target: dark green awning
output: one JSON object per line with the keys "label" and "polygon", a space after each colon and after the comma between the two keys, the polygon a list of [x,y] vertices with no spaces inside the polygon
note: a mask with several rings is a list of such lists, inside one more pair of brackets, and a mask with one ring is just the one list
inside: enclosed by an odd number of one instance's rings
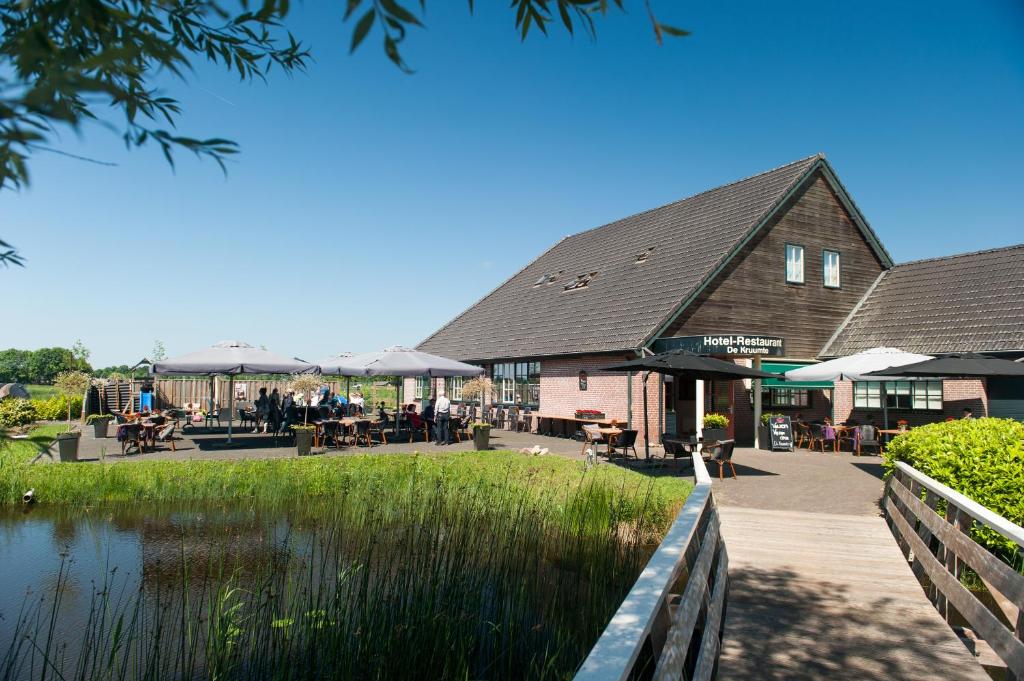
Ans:
{"label": "dark green awning", "polygon": [[[763,387],[789,388],[802,389],[830,389],[834,387],[833,381],[789,381],[773,379],[765,379],[761,381]],[[793,369],[799,368],[808,364],[794,363],[775,363],[763,362],[761,368],[765,372],[781,374]]]}

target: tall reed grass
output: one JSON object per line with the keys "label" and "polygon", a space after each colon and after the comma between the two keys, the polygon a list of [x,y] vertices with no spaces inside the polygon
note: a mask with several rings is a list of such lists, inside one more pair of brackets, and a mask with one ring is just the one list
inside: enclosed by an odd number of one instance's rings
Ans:
{"label": "tall reed grass", "polygon": [[[240,559],[232,547],[240,531],[197,533],[194,523],[180,523],[180,560],[165,569],[142,570],[148,576],[134,591],[107,574],[95,588],[81,632],[57,634],[69,568],[63,567],[49,599],[29,605],[14,620],[8,644],[0,638],[0,679],[472,679],[570,678],[632,584],[666,527],[685,488],[604,467],[584,473],[571,461],[490,454],[452,457],[363,457],[295,462],[249,462],[252,466],[180,468],[171,473],[128,465],[75,467],[75,471],[102,470],[93,482],[71,487],[55,477],[36,480],[37,489],[66,498],[159,496],[184,485],[190,500],[222,490],[272,496],[281,505],[258,506],[262,517],[273,518],[262,560]],[[182,515],[144,505],[147,523]],[[197,518],[235,518],[231,507],[198,514]],[[285,470],[290,474],[272,485],[262,478]],[[185,483],[186,472],[208,476],[201,482]]]}

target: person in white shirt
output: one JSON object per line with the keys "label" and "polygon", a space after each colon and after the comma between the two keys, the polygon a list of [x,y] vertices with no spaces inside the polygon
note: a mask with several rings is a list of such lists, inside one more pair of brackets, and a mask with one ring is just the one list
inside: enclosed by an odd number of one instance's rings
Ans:
{"label": "person in white shirt", "polygon": [[363,414],[365,409],[365,399],[361,393],[357,392],[352,395],[349,401],[352,405],[357,406],[359,414]]}
{"label": "person in white shirt", "polygon": [[441,395],[434,403],[435,437],[436,444],[441,446],[451,444],[450,422],[451,406],[451,402],[445,395]]}

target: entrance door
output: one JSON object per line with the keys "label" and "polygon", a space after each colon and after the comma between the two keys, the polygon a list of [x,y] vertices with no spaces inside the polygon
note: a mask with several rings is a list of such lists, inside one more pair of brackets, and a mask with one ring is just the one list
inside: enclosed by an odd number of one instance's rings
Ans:
{"label": "entrance door", "polygon": [[728,417],[727,438],[735,439],[734,408],[734,394],[732,381],[722,380],[718,381],[705,381],[707,393],[705,401],[707,411],[723,414]]}

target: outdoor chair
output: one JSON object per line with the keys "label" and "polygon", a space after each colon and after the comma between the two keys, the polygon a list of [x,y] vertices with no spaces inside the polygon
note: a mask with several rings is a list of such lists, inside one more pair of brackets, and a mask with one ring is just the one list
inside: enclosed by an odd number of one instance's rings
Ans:
{"label": "outdoor chair", "polygon": [[[213,421],[217,422],[218,428],[221,424],[222,417],[221,410],[215,406],[212,399],[208,399],[208,408],[205,417],[205,427],[210,428]],[[225,421],[230,421],[229,415],[224,412],[223,417]]]}
{"label": "outdoor chair", "polygon": [[857,449],[859,437],[859,430],[855,427],[848,427],[841,430],[837,433],[837,442],[839,450],[842,451],[845,442],[849,444],[849,451],[855,453]]}
{"label": "outdoor chair", "polygon": [[470,421],[470,417],[456,417],[451,419],[450,424],[450,429],[455,438],[456,442],[461,443],[463,438],[471,439],[468,429]]}
{"label": "outdoor chair", "polygon": [[[588,445],[593,445],[595,455],[599,454],[599,449],[598,445],[605,444],[607,449],[608,441],[599,431],[599,426],[596,424],[586,424],[582,426],[581,432],[583,433],[583,442],[581,450],[581,455],[585,455]],[[611,451],[606,451],[606,454],[610,455]]]}
{"label": "outdoor chair", "polygon": [[176,441],[175,435],[177,424],[172,422],[171,424],[165,425],[158,433],[156,437],[157,442],[169,443],[172,451],[176,451],[175,441]]}
{"label": "outdoor chair", "polygon": [[131,446],[135,446],[138,453],[142,453],[142,429],[141,424],[135,423],[123,423],[118,426],[116,433],[116,438],[121,444],[121,451],[123,457]]}
{"label": "outdoor chair", "polygon": [[820,447],[820,452],[825,453],[826,446],[832,447],[834,451],[836,442],[836,433],[834,428],[828,425],[816,424],[811,424],[811,433],[810,450],[813,451]]}
{"label": "outdoor chair", "polygon": [[810,424],[801,422],[794,423],[795,433],[794,444],[796,448],[805,447],[810,448],[812,440]]}
{"label": "outdoor chair", "polygon": [[238,409],[237,413],[240,423],[240,429],[245,429],[247,423],[251,423],[254,429],[256,426],[256,418],[255,411],[251,411],[243,407]]}
{"label": "outdoor chair", "polygon": [[882,444],[878,430],[874,425],[861,425],[856,428],[856,438],[857,440],[855,453],[859,456],[864,447],[875,447],[881,456],[882,450]]}
{"label": "outdoor chair", "polygon": [[367,447],[372,447],[373,443],[370,434],[370,423],[367,421],[356,421],[353,425],[352,432],[353,444],[357,446],[363,441]]}
{"label": "outdoor chair", "polygon": [[623,457],[628,456],[628,450],[632,448],[634,458],[638,458],[637,452],[635,446],[638,430],[623,430],[619,435],[614,438],[610,445],[611,452],[614,453],[621,448]]}
{"label": "outdoor chair", "polygon": [[388,444],[386,432],[389,422],[385,414],[384,417],[374,422],[369,423],[369,433],[371,440],[376,437],[380,440],[381,444],[386,445]]}
{"label": "outdoor chair", "polygon": [[467,417],[471,422],[477,418],[477,407],[474,405],[470,405],[467,411]]}
{"label": "outdoor chair", "polygon": [[518,433],[521,422],[521,418],[519,410],[510,408],[507,413],[506,421],[506,425],[509,430]]}
{"label": "outdoor chair", "polygon": [[708,461],[718,464],[720,480],[724,480],[724,470],[726,465],[728,465],[734,478],[738,480],[735,467],[732,460],[735,445],[735,441],[731,439],[727,439],[718,442],[709,448],[709,452],[714,452]]}
{"label": "outdoor chair", "polygon": [[329,441],[333,444],[336,449],[343,445],[343,431],[339,422],[331,420],[324,420],[320,426],[320,437],[319,446],[327,447]]}

